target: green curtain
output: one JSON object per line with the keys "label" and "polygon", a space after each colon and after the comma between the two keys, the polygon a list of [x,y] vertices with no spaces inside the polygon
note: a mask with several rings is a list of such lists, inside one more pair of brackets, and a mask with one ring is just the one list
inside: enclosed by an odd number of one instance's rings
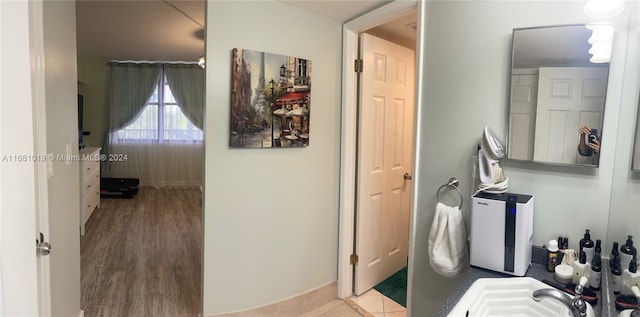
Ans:
{"label": "green curtain", "polygon": [[109,83],[110,98],[109,113],[109,121],[108,132],[113,132],[124,127],[136,119],[138,115],[143,109],[154,91],[160,79],[162,65],[158,64],[114,63],[109,64],[109,74],[110,78]]}
{"label": "green curtain", "polygon": [[[113,132],[126,126],[137,118],[144,108],[154,91],[160,79],[161,72],[162,68],[162,64],[138,63],[108,63],[108,70],[107,90],[108,94],[108,123],[107,130],[103,144],[103,153],[110,155],[110,138]],[[107,161],[102,169],[108,169],[109,165]]]}
{"label": "green curtain", "polygon": [[180,108],[187,118],[199,129],[203,129],[204,106],[205,90],[205,73],[204,69],[197,65],[171,64],[165,64],[165,74],[172,92]]}

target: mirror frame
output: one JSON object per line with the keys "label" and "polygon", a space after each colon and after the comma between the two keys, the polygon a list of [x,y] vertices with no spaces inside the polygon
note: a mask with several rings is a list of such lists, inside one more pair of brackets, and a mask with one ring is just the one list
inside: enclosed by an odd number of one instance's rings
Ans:
{"label": "mirror frame", "polygon": [[[573,121],[576,131],[583,121],[590,121],[592,126],[597,126],[599,140],[602,140],[602,126],[604,121],[607,90],[610,68],[610,62],[596,64],[589,61],[590,56],[587,52],[590,45],[587,41],[591,31],[587,28],[587,24],[568,24],[564,25],[554,25],[514,28],[512,32],[511,45],[511,55],[508,90],[509,89],[507,108],[507,159],[517,161],[566,166],[578,166],[595,168],[599,167],[599,156],[592,158],[593,162],[586,162],[588,156],[579,156],[578,149],[579,134],[577,130],[574,135],[565,132],[564,141],[564,156],[576,156],[575,163],[536,159],[534,155],[536,132],[538,100],[538,88],[541,87],[538,82],[539,70],[543,67],[547,67],[553,72],[552,67],[579,67],[593,69],[600,69],[598,76],[598,86],[589,87],[602,94],[595,97],[600,99],[594,105],[602,108],[591,111],[594,115],[589,119],[581,119],[577,122]],[[538,30],[542,31],[556,28],[584,27],[584,35],[580,34],[573,43],[574,51],[586,52],[578,55],[575,59],[566,58],[560,62],[548,62],[541,58],[535,63],[520,63],[521,57],[517,56],[518,50],[518,43],[517,32]],[[531,80],[529,95],[529,112],[528,125],[524,128],[529,130],[524,135],[526,154],[518,157],[514,155],[514,134],[519,131],[514,130],[514,114],[519,115],[514,110],[514,98],[519,98],[525,90],[515,91],[516,76],[521,77],[531,75],[528,80]],[[538,142],[539,152],[549,153],[544,144]],[[568,83],[565,87],[569,96],[572,88]],[[584,162],[577,161],[579,157],[584,157]],[[550,88],[545,88],[545,93],[549,93]],[[557,49],[556,51],[566,52],[567,50]],[[536,100],[532,101],[531,96],[535,96]],[[573,42],[565,39],[566,43]],[[545,77],[549,71],[545,70]],[[586,95],[590,98],[595,95]],[[566,126],[564,131],[569,131]],[[518,150],[523,151],[522,146]],[[580,29],[575,29],[580,33]],[[531,73],[526,74],[527,70]]]}

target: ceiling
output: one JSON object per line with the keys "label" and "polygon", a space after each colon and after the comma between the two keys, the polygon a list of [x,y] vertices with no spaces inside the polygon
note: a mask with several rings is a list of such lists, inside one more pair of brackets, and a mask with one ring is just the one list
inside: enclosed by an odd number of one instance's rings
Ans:
{"label": "ceiling", "polygon": [[416,46],[416,36],[417,14],[417,10],[414,10],[396,19],[367,31],[365,32],[395,43],[415,50]]}
{"label": "ceiling", "polygon": [[76,29],[78,52],[78,58],[89,59],[114,60],[195,61],[204,53],[205,2],[201,0],[160,0],[138,1],[104,0],[97,1],[89,0],[78,0],[76,4]]}
{"label": "ceiling", "polygon": [[[112,60],[182,61],[195,62],[204,52],[205,0],[147,0],[143,1],[117,0],[76,0],[76,29],[78,52],[78,58],[85,59]],[[392,0],[280,0],[281,2],[307,10],[339,21],[345,22],[390,2]],[[407,23],[399,22],[407,36],[411,36]]]}
{"label": "ceiling", "polygon": [[591,46],[588,41],[593,32],[582,25],[566,25],[559,26],[517,29],[513,35],[513,50],[512,63],[514,68],[521,68],[547,66],[577,66],[584,65],[595,66],[589,62],[591,56],[588,52]]}

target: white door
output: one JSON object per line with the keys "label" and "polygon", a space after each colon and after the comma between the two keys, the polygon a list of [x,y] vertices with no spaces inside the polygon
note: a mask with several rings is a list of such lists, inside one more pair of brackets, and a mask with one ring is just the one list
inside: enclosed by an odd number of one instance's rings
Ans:
{"label": "white door", "polygon": [[582,125],[588,125],[599,130],[597,134],[601,136],[608,68],[604,67],[541,67],[539,74],[538,99],[535,134],[534,160],[559,163],[577,163],[577,149],[579,138],[578,128]]}
{"label": "white door", "polygon": [[404,177],[405,173],[411,175],[413,147],[414,79],[414,51],[367,34],[361,34],[360,55],[364,62],[361,80],[361,101],[359,121],[359,132],[356,228],[356,253],[359,259],[355,267],[355,294],[360,295],[407,265],[409,234],[409,224],[411,180]]}
{"label": "white door", "polygon": [[2,160],[0,164],[0,266],[0,316],[38,316],[40,312],[38,288],[38,266],[36,252],[36,192],[35,163],[40,157],[33,157],[35,146],[34,137],[31,60],[29,24],[29,2],[17,1],[0,1],[1,36],[0,53],[1,84],[0,93],[0,155]]}
{"label": "white door", "polygon": [[509,118],[508,152],[509,158],[521,160],[533,160],[536,108],[537,102],[538,76],[536,68],[535,74],[525,71],[518,73],[512,73],[511,86],[510,119]]}

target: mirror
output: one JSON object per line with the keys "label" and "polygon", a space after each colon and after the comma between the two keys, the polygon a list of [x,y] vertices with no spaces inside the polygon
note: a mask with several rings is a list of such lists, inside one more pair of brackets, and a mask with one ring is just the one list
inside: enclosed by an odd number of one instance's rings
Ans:
{"label": "mirror", "polygon": [[[524,28],[514,29],[512,39],[512,55],[507,155],[508,159],[567,165],[580,165],[597,167],[599,163],[599,152],[602,129],[613,30],[610,25],[601,25],[597,27],[581,24]],[[606,56],[602,58],[597,49],[590,42],[601,43],[605,46],[604,51]],[[603,40],[601,27],[610,28],[611,33]]]}

